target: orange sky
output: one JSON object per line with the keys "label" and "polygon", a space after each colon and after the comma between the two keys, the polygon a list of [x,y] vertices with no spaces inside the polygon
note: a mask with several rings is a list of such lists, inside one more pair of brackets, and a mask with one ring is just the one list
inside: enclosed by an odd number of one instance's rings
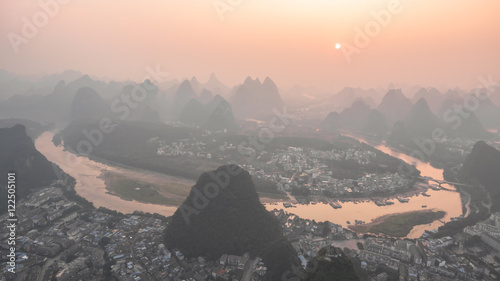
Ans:
{"label": "orange sky", "polygon": [[[145,67],[160,65],[162,70],[170,72],[174,78],[197,76],[200,81],[205,81],[211,72],[215,72],[220,80],[230,85],[241,82],[247,75],[273,78],[281,88],[296,84],[323,86],[327,84],[337,87],[350,86],[374,87],[386,85],[390,82],[426,85],[442,85],[471,87],[477,84],[479,75],[493,75],[493,79],[500,80],[500,0],[475,1],[469,0],[268,0],[194,0],[187,1],[157,0],[134,1],[130,0],[64,0],[70,3],[59,6],[59,10],[34,36],[18,46],[18,54],[11,45],[9,34],[22,35],[23,17],[33,22],[33,16],[43,11],[37,1],[20,0],[8,1],[0,1],[0,68],[22,74],[51,73],[72,69],[100,77],[140,80],[147,74]],[[390,2],[399,2],[401,12],[392,15],[388,25],[382,28],[358,54],[352,54],[350,64],[346,59],[343,51],[334,48],[336,42],[354,45],[355,28],[364,29],[373,19],[371,12],[386,10]],[[222,21],[214,7],[214,2],[235,3],[233,10],[225,12]]]}

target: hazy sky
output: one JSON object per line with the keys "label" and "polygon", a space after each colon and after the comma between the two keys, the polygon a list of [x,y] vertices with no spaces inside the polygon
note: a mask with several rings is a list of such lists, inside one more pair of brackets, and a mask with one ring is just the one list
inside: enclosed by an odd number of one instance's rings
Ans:
{"label": "hazy sky", "polygon": [[[200,81],[205,81],[211,72],[215,72],[220,80],[228,84],[241,83],[246,76],[272,77],[281,88],[295,84],[312,85],[360,86],[365,87],[380,86],[392,82],[426,85],[475,86],[480,75],[491,75],[499,81],[500,77],[500,0],[399,0],[220,0],[191,0],[185,1],[161,0],[66,0],[43,27],[43,10],[38,1],[18,0],[0,0],[0,67],[21,74],[52,73],[72,69],[100,77],[140,80],[147,74],[145,67],[160,65],[162,70],[170,72],[174,78],[197,76]],[[364,29],[371,26],[370,42],[347,60],[344,54],[348,44],[355,46],[355,28]],[[33,24],[34,19],[40,26],[31,38],[22,39],[16,54],[11,42],[14,38],[20,42],[25,18]],[[394,7],[388,23],[377,32],[372,13],[387,10],[391,2]],[[220,7],[233,7],[223,13],[214,8],[215,3],[222,3]],[[336,42],[344,43],[340,50],[335,49]]]}

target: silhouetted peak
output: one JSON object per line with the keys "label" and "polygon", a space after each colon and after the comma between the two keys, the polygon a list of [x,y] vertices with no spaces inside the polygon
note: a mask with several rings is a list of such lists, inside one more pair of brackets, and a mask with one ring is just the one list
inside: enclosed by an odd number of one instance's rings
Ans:
{"label": "silhouetted peak", "polygon": [[84,75],[77,80],[81,82],[86,82],[91,81],[91,79],[88,74],[86,74]]}
{"label": "silhouetted peak", "polygon": [[352,93],[356,90],[355,89],[354,87],[349,87],[347,86],[343,88],[340,92],[347,92]]}
{"label": "silhouetted peak", "polygon": [[131,93],[131,92],[134,87],[135,86],[128,84],[130,85],[127,85],[123,86],[122,90],[121,91],[122,95],[124,93]]}
{"label": "silhouetted peak", "polygon": [[331,112],[327,115],[326,119],[338,118],[340,114],[338,112],[334,111],[332,112]]}
{"label": "silhouetted peak", "polygon": [[356,109],[369,109],[370,107],[365,101],[365,100],[360,98],[355,101],[354,102],[351,107],[351,108]]}
{"label": "silhouetted peak", "polygon": [[249,76],[245,79],[244,84],[250,84],[254,82],[254,80]]}
{"label": "silhouetted peak", "polygon": [[194,85],[199,84],[199,82],[195,76],[193,76],[190,81],[192,85],[193,84]]}
{"label": "silhouetted peak", "polygon": [[213,97],[212,101],[215,102],[219,102],[226,101],[221,95],[217,95]]}
{"label": "silhouetted peak", "polygon": [[99,96],[99,95],[93,88],[89,87],[81,87],[76,91],[75,98],[78,97],[86,96],[90,95],[95,96]]}
{"label": "silhouetted peak", "polygon": [[270,77],[266,77],[263,83],[264,84],[270,84],[275,85],[275,84]]}
{"label": "silhouetted peak", "polygon": [[194,90],[191,85],[191,82],[188,80],[184,80],[180,85],[177,91],[177,93],[186,94],[194,94]]}
{"label": "silhouetted peak", "polygon": [[414,106],[415,109],[424,110],[430,110],[427,102],[425,98],[420,98],[416,103]]}
{"label": "silhouetted peak", "polygon": [[278,88],[271,79],[266,79],[266,81],[263,85],[257,77],[254,81],[251,77],[247,77],[242,85],[238,87],[233,95],[230,99],[231,104],[237,117],[242,119],[249,118],[266,118],[273,114],[272,113],[274,108],[281,108],[284,104],[280,96]]}
{"label": "silhouetted peak", "polygon": [[275,92],[273,93],[279,92],[277,85],[268,77],[266,77],[262,85],[263,85],[264,90],[267,90]]}
{"label": "silhouetted peak", "polygon": [[180,84],[179,88],[191,87],[191,85],[190,81],[186,79],[187,80],[185,80]]}
{"label": "silhouetted peak", "polygon": [[157,92],[158,91],[158,87],[148,79],[146,79],[141,85],[145,90],[151,93],[153,92]]}
{"label": "silhouetted peak", "polygon": [[62,88],[66,86],[66,82],[63,80],[59,80],[55,87],[55,89],[57,89]]}
{"label": "silhouetted peak", "polygon": [[370,112],[370,116],[383,116],[383,113],[377,109],[372,109]]}
{"label": "silhouetted peak", "polygon": [[483,151],[489,150],[490,148],[490,147],[485,141],[481,140],[478,140],[474,145],[472,151],[472,153],[479,153]]}
{"label": "silhouetted peak", "polygon": [[[218,168],[212,172],[217,175],[223,173],[224,173],[229,177],[228,180],[227,189],[228,191],[235,190],[246,190],[250,191],[253,195],[258,196],[254,185],[250,183],[252,183],[252,179],[248,171],[244,170],[240,166],[233,164],[228,164],[217,167]],[[210,173],[206,172],[201,174],[198,180],[196,185],[197,185],[202,187],[211,182],[215,182],[213,177]],[[244,181],[245,184],[233,184],[237,181]],[[231,173],[227,172],[231,170]],[[222,191],[225,189],[220,189]]]}
{"label": "silhouetted peak", "polygon": [[225,94],[227,90],[228,92],[229,90],[229,88],[220,81],[218,79],[214,73],[212,73],[209,78],[205,85],[206,88],[211,90],[213,91],[220,92]]}
{"label": "silhouetted peak", "polygon": [[145,79],[142,84],[145,85],[154,85],[149,79]]}
{"label": "silhouetted peak", "polygon": [[248,76],[243,83],[243,85],[252,85],[258,80],[253,80],[252,77]]}
{"label": "silhouetted peak", "polygon": [[17,124],[10,128],[10,131],[14,133],[19,133],[26,134],[26,128],[25,126],[21,124]]}
{"label": "silhouetted peak", "polygon": [[244,85],[252,87],[255,86],[260,86],[262,84],[259,78],[253,79],[249,76],[245,79],[244,84]]}
{"label": "silhouetted peak", "polygon": [[386,94],[384,97],[384,99],[387,98],[392,98],[390,99],[399,98],[406,98],[403,93],[401,89],[390,89]]}
{"label": "silhouetted peak", "polygon": [[429,91],[425,88],[421,88],[414,94],[416,95],[424,93],[426,93]]}
{"label": "silhouetted peak", "polygon": [[445,92],[445,96],[449,99],[453,98],[456,99],[460,98],[460,91],[456,89],[448,89],[446,93]]}
{"label": "silhouetted peak", "polygon": [[428,92],[431,94],[436,95],[440,95],[442,94],[439,90],[434,87],[430,87],[432,88],[428,89]]}

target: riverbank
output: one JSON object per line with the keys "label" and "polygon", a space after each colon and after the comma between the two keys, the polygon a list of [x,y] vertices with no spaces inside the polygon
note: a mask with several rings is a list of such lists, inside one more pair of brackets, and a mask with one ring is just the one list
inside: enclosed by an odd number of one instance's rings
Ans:
{"label": "riverbank", "polygon": [[[191,187],[195,185],[196,180],[199,176],[194,179],[183,177],[181,176],[168,174],[156,171],[143,169],[138,167],[127,165],[128,164],[119,163],[96,156],[89,155],[87,158],[92,161],[114,168],[118,170],[123,170],[129,175],[133,176],[136,180],[148,182],[148,183],[157,185],[161,185],[162,177],[168,177],[168,182],[176,182],[181,185],[187,185],[187,192],[183,199],[185,199],[191,189]],[[271,193],[267,192],[257,191],[260,199],[261,203],[265,203],[282,202],[286,200],[287,196],[283,194]],[[209,171],[216,168],[211,168],[203,172]],[[160,193],[163,192],[159,189]],[[221,162],[220,165],[224,165]],[[179,203],[177,206],[181,205]]]}
{"label": "riverbank", "polygon": [[[78,156],[66,151],[60,146],[55,146],[52,140],[54,132],[45,132],[35,140],[35,145],[38,151],[44,155],[48,160],[57,165],[66,173],[76,179],[75,190],[77,194],[93,204],[97,208],[102,207],[120,212],[125,214],[137,211],[148,213],[157,213],[166,216],[171,216],[177,209],[177,207],[154,204],[144,203],[133,200],[125,200],[115,195],[109,194],[104,181],[100,176],[103,171],[109,171],[127,175],[137,173],[137,171],[102,164],[91,160],[85,157]],[[177,182],[179,179],[162,174],[162,181],[166,182],[171,181]],[[160,174],[142,174],[143,179],[158,177]]]}
{"label": "riverbank", "polygon": [[[52,142],[53,133],[47,132],[38,138],[35,145],[40,152],[46,156],[48,160],[58,165],[68,174],[76,179],[75,191],[82,197],[91,202],[97,207],[103,207],[125,213],[130,213],[137,211],[156,213],[166,216],[170,216],[177,210],[177,206],[171,205],[153,204],[127,200],[118,196],[110,194],[103,179],[99,177],[103,171],[116,172],[122,175],[143,181],[147,183],[162,184],[172,182],[186,184],[186,191],[190,189],[196,182],[160,173],[128,168],[123,166],[117,167],[113,165],[100,163],[87,158],[74,155],[60,147],[56,147]],[[293,210],[298,216],[308,219],[319,221],[329,221],[347,227],[346,221],[362,220],[369,221],[383,215],[420,210],[422,205],[426,205],[430,209],[438,209],[445,210],[448,214],[442,221],[449,221],[451,217],[458,217],[461,213],[459,193],[428,190],[427,194],[431,197],[419,196],[413,196],[408,203],[402,203],[395,199],[394,205],[378,206],[372,202],[359,203],[349,202],[343,203],[341,209],[333,209],[330,205],[321,203],[305,205],[297,205]],[[268,210],[279,209],[287,209],[282,204],[288,200],[279,195],[259,193],[260,200]],[[436,229],[443,223],[436,221],[431,225],[416,226],[407,237],[412,238],[420,237],[425,229]]]}
{"label": "riverbank", "polygon": [[369,223],[360,225],[350,225],[348,228],[358,233],[363,233],[384,234],[393,237],[406,237],[416,225],[420,225],[429,224],[437,220],[443,219],[447,213],[443,211],[433,210],[425,210],[421,211],[417,211],[391,214],[379,217]]}
{"label": "riverbank", "polygon": [[133,200],[144,203],[159,204],[169,206],[179,206],[185,199],[188,195],[191,187],[173,182],[169,182],[162,184],[140,180],[129,176],[113,172],[103,171],[99,177],[99,178],[103,179],[108,193],[119,197],[125,200]]}
{"label": "riverbank", "polygon": [[[189,179],[146,170],[116,163],[102,159],[90,158],[75,155],[60,146],[56,146],[52,141],[54,132],[45,132],[35,140],[35,146],[47,159],[57,165],[76,180],[75,190],[78,195],[93,203],[95,207],[103,207],[123,213],[132,213],[136,211],[156,213],[166,216],[170,216],[176,211],[178,206],[183,202],[196,182]],[[118,191],[110,187],[110,181],[106,182],[105,173],[111,173],[119,176],[127,180],[125,187]],[[264,193],[259,195],[263,203],[281,202],[286,197],[277,195]],[[134,184],[145,185],[150,185],[152,189],[146,187],[145,190],[149,192],[149,196],[135,192]],[[166,199],[162,201],[153,198],[155,190]]]}
{"label": "riverbank", "polygon": [[[419,196],[423,193],[426,193],[430,189],[427,184],[421,183],[416,183],[413,188],[400,192],[383,195],[370,196],[348,197],[334,197],[314,196],[304,197],[296,196],[298,202],[302,202],[307,201],[314,204],[324,202],[335,202],[337,201],[341,203],[353,202],[354,203],[365,203],[379,201],[394,201],[400,198],[405,198],[409,200],[413,197]],[[297,204],[308,205],[308,204],[293,202],[289,199],[287,200],[283,200],[293,204]]]}

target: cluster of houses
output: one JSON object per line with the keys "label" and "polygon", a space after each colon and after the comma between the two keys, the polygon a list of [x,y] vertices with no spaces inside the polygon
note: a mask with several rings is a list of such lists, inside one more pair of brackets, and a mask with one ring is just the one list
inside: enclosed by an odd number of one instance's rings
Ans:
{"label": "cluster of houses", "polygon": [[376,238],[365,238],[364,249],[360,251],[359,256],[362,268],[369,271],[375,271],[382,265],[388,272],[392,271],[405,280],[417,281],[420,280],[490,280],[488,274],[490,273],[488,267],[479,262],[475,259],[471,259],[464,255],[458,255],[450,247],[460,243],[450,236],[446,237],[435,239],[429,237],[412,240]]}
{"label": "cluster of houses", "polygon": [[[168,250],[163,243],[163,233],[168,224],[166,217],[139,213],[123,215],[105,210],[90,209],[68,199],[65,195],[62,187],[47,187],[33,193],[25,200],[18,202],[16,208],[19,224],[16,249],[16,274],[12,275],[6,271],[1,274],[0,280],[101,280],[106,276],[112,276],[124,281],[155,280],[188,280],[195,281],[218,280],[262,280],[268,269],[260,258],[252,258],[247,254],[242,256],[224,255],[219,259],[210,261],[202,257],[186,258],[180,250]],[[7,256],[8,246],[6,242],[0,246],[0,253],[3,257]],[[9,234],[3,227],[0,231],[0,236],[5,242]],[[9,218],[7,214],[0,216],[0,223],[5,224]],[[0,260],[3,271],[7,269],[6,260]]]}
{"label": "cluster of houses", "polygon": [[488,220],[480,222],[473,226],[467,226],[464,230],[464,232],[472,236],[476,235],[480,237],[482,241],[491,247],[500,252],[500,212],[492,214]]}

